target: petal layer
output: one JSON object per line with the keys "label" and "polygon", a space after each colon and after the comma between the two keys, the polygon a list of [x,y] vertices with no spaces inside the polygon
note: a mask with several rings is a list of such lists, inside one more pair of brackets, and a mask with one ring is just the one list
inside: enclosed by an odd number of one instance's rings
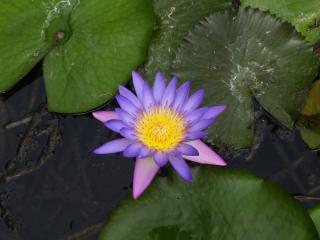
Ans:
{"label": "petal layer", "polygon": [[115,119],[119,119],[119,118],[116,112],[112,111],[96,111],[92,113],[93,117],[100,121],[104,123],[110,120]]}
{"label": "petal layer", "polygon": [[169,158],[169,160],[171,164],[173,167],[182,178],[187,181],[190,182],[192,181],[192,175],[191,171],[189,167],[185,161],[180,154],[176,156],[172,155]]}
{"label": "petal layer", "polygon": [[150,158],[137,158],[136,160],[134,173],[133,186],[133,198],[136,199],[142,194],[149,185],[155,176],[159,169],[159,168],[155,163],[153,159],[154,158],[148,157]]}
{"label": "petal layer", "polygon": [[127,148],[127,146],[134,142],[133,141],[129,139],[123,138],[121,139],[119,139],[108,142],[104,144],[98,148],[94,150],[94,153],[97,154],[107,154],[120,152]]}
{"label": "petal layer", "polygon": [[188,160],[203,164],[217,165],[221,166],[225,166],[227,164],[226,163],[220,156],[204,143],[200,140],[194,140],[196,141],[191,141],[186,143],[197,149],[199,153],[199,156],[185,156],[185,155],[182,157]]}

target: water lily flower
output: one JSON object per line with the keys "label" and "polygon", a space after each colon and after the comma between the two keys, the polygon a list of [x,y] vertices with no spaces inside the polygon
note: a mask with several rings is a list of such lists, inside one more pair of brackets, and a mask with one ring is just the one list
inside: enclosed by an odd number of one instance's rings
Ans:
{"label": "water lily flower", "polygon": [[125,87],[119,86],[119,93],[116,98],[120,107],[115,109],[115,111],[98,111],[93,113],[94,117],[104,123],[106,127],[120,134],[123,138],[111,141],[106,143],[94,150],[94,154],[108,154],[122,152],[124,157],[136,157],[133,184],[133,198],[137,198],[141,195],[151,182],[160,168],[169,163],[170,163],[180,176],[187,181],[192,181],[192,174],[187,164],[184,159],[203,164],[208,164],[224,166],[226,164],[223,159],[204,143],[200,139],[207,134],[206,129],[215,122],[217,116],[225,110],[226,106],[222,105],[198,108],[204,97],[204,90],[199,90],[189,97],[190,82],[186,82],[179,87],[177,79],[174,76],[167,86],[163,73],[157,73],[153,89],[147,84],[137,72],[133,71],[132,76],[135,91],[136,95]]}

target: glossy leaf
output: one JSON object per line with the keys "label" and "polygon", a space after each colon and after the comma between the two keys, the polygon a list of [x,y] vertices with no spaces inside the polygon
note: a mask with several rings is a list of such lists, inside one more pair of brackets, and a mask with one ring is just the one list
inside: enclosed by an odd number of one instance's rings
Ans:
{"label": "glossy leaf", "polygon": [[149,50],[149,54],[148,61],[145,67],[148,79],[151,80],[154,78],[156,72],[161,71],[170,74],[171,64],[175,57],[175,52],[183,39],[183,38],[193,27],[196,24],[205,17],[215,12],[226,9],[231,6],[231,0],[196,0],[198,1],[190,0],[154,0],[154,10],[159,19],[158,31],[151,43]]}
{"label": "glossy leaf", "polygon": [[228,104],[228,108],[209,131],[209,141],[220,146],[235,148],[251,147],[253,139],[253,97],[255,97],[262,106],[286,127],[291,128],[299,115],[304,103],[310,86],[318,71],[319,62],[312,50],[312,46],[297,33],[291,25],[284,23],[267,13],[251,9],[240,9],[239,12],[227,12],[214,14],[203,21],[189,34],[179,50],[173,69],[173,73],[183,80],[191,80],[191,84],[194,89],[206,89],[206,105]]}
{"label": "glossy leaf", "polygon": [[309,210],[310,215],[318,231],[319,235],[320,238],[320,205],[318,205],[314,207]]}
{"label": "glossy leaf", "polygon": [[303,139],[308,145],[312,149],[316,149],[320,148],[320,80],[317,80],[313,85],[310,91],[308,96],[307,101],[303,109],[302,114],[297,123],[298,128],[300,128],[301,135]]}
{"label": "glossy leaf", "polygon": [[129,199],[120,204],[106,224],[100,235],[99,240],[121,240],[125,239],[132,240],[171,240],[182,239],[187,240],[200,239],[213,240],[217,239],[224,240],[268,240],[272,239],[291,240],[318,240],[318,235],[314,225],[308,213],[301,204],[278,187],[270,182],[259,179],[246,171],[207,167],[200,167],[193,170],[194,181],[190,184],[183,181],[176,174],[163,178],[158,178],[141,198],[137,200]]}
{"label": "glossy leaf", "polygon": [[245,6],[249,6],[261,9],[262,10],[267,10],[281,18],[293,24],[299,32],[301,32],[309,41],[314,42],[320,40],[320,0],[306,0],[308,1],[300,0],[245,0],[241,0],[241,3]]}
{"label": "glossy leaf", "polygon": [[0,4],[0,50],[1,54],[0,61],[0,71],[5,74],[0,75],[0,91],[8,90],[40,60],[46,55],[44,62],[44,74],[47,93],[49,110],[59,112],[81,112],[90,110],[102,104],[112,97],[116,91],[119,84],[124,84],[129,80],[131,71],[145,60],[146,51],[151,33],[153,29],[154,17],[151,0],[112,0],[106,1],[92,0],[88,1],[72,0],[61,1],[55,0],[2,0]]}
{"label": "glossy leaf", "polygon": [[313,85],[309,93],[307,101],[302,112],[303,115],[308,116],[319,114],[320,114],[320,80],[317,80]]}

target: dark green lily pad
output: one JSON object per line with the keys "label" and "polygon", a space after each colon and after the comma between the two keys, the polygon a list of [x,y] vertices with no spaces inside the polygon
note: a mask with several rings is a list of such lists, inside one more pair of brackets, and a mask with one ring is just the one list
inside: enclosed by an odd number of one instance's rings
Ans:
{"label": "dark green lily pad", "polygon": [[297,201],[271,182],[259,179],[247,171],[208,167],[200,167],[193,170],[194,181],[190,184],[185,182],[175,174],[165,178],[158,178],[141,198],[137,200],[128,199],[119,206],[107,222],[100,235],[99,240],[142,240],[174,240],[178,239],[191,240],[203,239],[208,240],[268,240],[272,239],[291,240],[318,240],[317,231],[307,211]]}
{"label": "dark green lily pad", "polygon": [[231,6],[231,0],[196,0],[198,1],[190,0],[154,0],[153,3],[155,12],[159,19],[158,31],[150,45],[148,61],[145,68],[148,79],[153,79],[156,72],[161,71],[170,74],[171,64],[175,57],[175,52],[186,34],[192,29],[192,27],[205,17],[215,12],[226,9]]}
{"label": "dark green lily pad", "polygon": [[49,110],[59,112],[81,112],[90,110],[104,103],[115,94],[118,85],[126,83],[130,76],[130,72],[140,64],[145,59],[146,51],[155,20],[151,0],[134,0],[130,1],[122,0],[101,1],[97,0],[84,1],[76,0],[14,0],[2,0],[0,4],[0,50],[1,54],[0,61],[0,91],[5,91],[9,89],[20,79],[31,70],[34,65],[44,57],[44,72],[48,101]]}
{"label": "dark green lily pad", "polygon": [[302,137],[311,149],[316,149],[320,147],[320,114],[315,114],[317,115],[308,116],[302,115],[297,122],[296,126],[300,129]]}
{"label": "dark green lily pad", "polygon": [[306,103],[303,109],[302,114],[298,121],[296,125],[300,129],[301,135],[303,139],[308,145],[312,149],[316,149],[320,148],[320,80],[317,80],[312,86]]}
{"label": "dark green lily pad", "polygon": [[262,10],[267,10],[285,20],[286,20],[294,25],[298,31],[302,33],[310,42],[315,42],[320,40],[320,0],[280,0],[241,0],[241,3],[245,6],[249,6],[261,9]]}
{"label": "dark green lily pad", "polygon": [[172,72],[183,80],[191,80],[193,89],[206,88],[206,98],[205,102],[207,105],[228,104],[229,108],[221,116],[216,123],[209,131],[209,141],[213,144],[235,148],[251,147],[253,139],[253,96],[272,115],[286,127],[292,128],[303,107],[309,88],[317,73],[319,64],[317,56],[313,53],[311,45],[303,39],[290,24],[282,22],[268,13],[250,9],[240,9],[239,12],[233,12],[217,13],[209,17],[194,29],[188,36],[178,52]]}
{"label": "dark green lily pad", "polygon": [[309,210],[310,215],[318,231],[320,237],[320,205],[318,205],[314,207]]}

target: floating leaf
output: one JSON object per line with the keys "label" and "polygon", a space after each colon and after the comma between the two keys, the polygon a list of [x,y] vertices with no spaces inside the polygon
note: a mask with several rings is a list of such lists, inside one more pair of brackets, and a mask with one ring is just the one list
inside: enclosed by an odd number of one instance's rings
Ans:
{"label": "floating leaf", "polygon": [[320,134],[310,129],[305,128],[301,127],[300,130],[301,136],[307,145],[312,149],[316,149],[320,148]]}
{"label": "floating leaf", "polygon": [[206,105],[228,104],[229,108],[221,116],[209,132],[209,141],[217,145],[238,148],[251,146],[253,138],[253,97],[255,97],[262,106],[286,127],[291,128],[299,115],[306,97],[308,89],[317,73],[319,64],[316,56],[312,50],[312,46],[297,33],[291,25],[282,22],[266,12],[250,9],[240,9],[238,13],[233,12],[217,13],[209,17],[199,25],[190,33],[178,52],[173,69],[173,73],[182,79],[191,79],[194,89],[206,89]]}
{"label": "floating leaf", "polygon": [[152,79],[157,71],[161,71],[170,74],[170,66],[175,57],[175,52],[178,47],[185,36],[191,28],[206,16],[218,11],[223,10],[231,6],[231,0],[196,0],[198,1],[190,0],[154,0],[154,9],[160,21],[159,24],[159,31],[151,43],[149,50],[149,54],[148,61],[146,65],[146,71],[148,79]]}
{"label": "floating leaf", "polygon": [[99,240],[121,240],[125,239],[132,240],[171,240],[182,239],[186,240],[197,239],[213,240],[217,239],[230,240],[268,240],[272,239],[291,240],[318,240],[318,234],[308,213],[297,201],[282,190],[270,182],[259,179],[246,171],[207,167],[200,167],[193,170],[194,179],[191,184],[181,181],[176,174],[163,178],[158,178],[139,200],[126,200],[117,208],[106,224],[100,235]]}
{"label": "floating leaf", "polygon": [[308,145],[311,149],[315,149],[320,148],[320,113],[316,115],[308,116],[302,115],[297,122],[296,126],[300,129],[301,135],[303,139]]}
{"label": "floating leaf", "polygon": [[285,20],[293,24],[299,32],[300,32],[311,42],[315,42],[320,40],[320,0],[306,0],[308,1],[300,0],[245,0],[241,0],[241,3],[245,6],[249,6],[261,9],[262,10],[267,10]]}
{"label": "floating leaf", "polygon": [[319,235],[320,238],[320,205],[318,205],[314,207],[309,210],[310,215],[318,231]]}
{"label": "floating leaf", "polygon": [[307,101],[302,112],[302,116],[299,119],[296,125],[300,129],[301,135],[303,139],[308,145],[311,149],[315,149],[320,148],[320,80],[317,80],[313,85],[310,91],[308,96]]}
{"label": "floating leaf", "polygon": [[319,114],[320,114],[320,80],[317,80],[313,85],[309,93],[308,97],[307,102],[302,112],[303,115],[308,116]]}
{"label": "floating leaf", "polygon": [[0,50],[1,54],[0,61],[0,91],[5,91],[12,87],[18,80],[30,71],[33,66],[45,56],[44,65],[44,74],[48,99],[48,106],[51,111],[64,112],[81,112],[89,110],[102,104],[114,94],[119,84],[123,84],[129,79],[131,70],[135,68],[144,60],[149,39],[153,28],[154,16],[151,0],[114,0],[106,1],[92,0],[88,1],[72,0],[59,1],[55,0],[0,0]]}

